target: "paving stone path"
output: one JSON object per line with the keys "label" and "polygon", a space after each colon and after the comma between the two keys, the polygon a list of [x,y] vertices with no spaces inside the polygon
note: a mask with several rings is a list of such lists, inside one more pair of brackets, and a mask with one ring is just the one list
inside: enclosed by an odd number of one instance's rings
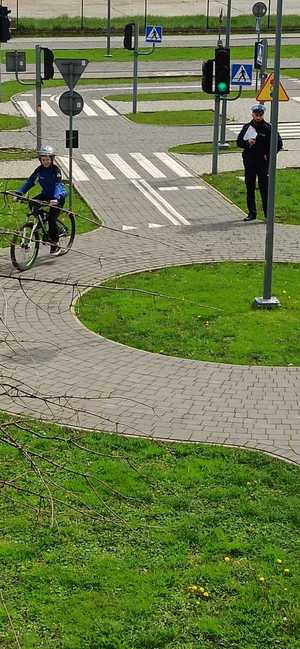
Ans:
{"label": "paving stone path", "polygon": [[[230,260],[263,260],[265,227],[259,223],[245,225],[241,219],[241,212],[206,185],[204,191],[198,192],[198,218],[195,224],[150,231],[145,227],[139,228],[138,235],[103,229],[77,237],[72,251],[65,257],[53,259],[42,252],[34,269],[21,276],[12,271],[7,249],[0,251],[0,283],[1,339],[0,358],[2,377],[0,392],[0,408],[13,413],[26,413],[56,420],[69,425],[166,440],[218,443],[259,449],[299,464],[300,455],[300,367],[252,367],[178,359],[133,349],[95,335],[84,328],[75,317],[70,305],[85,287],[99,282],[108,277],[162,266]],[[275,226],[275,260],[300,262],[299,229],[294,226]],[[89,199],[99,217],[103,212],[97,189],[81,189],[82,194]],[[116,200],[110,214],[105,214],[106,226],[115,225],[122,209],[121,203]],[[132,211],[141,209],[140,196],[137,191]]]}

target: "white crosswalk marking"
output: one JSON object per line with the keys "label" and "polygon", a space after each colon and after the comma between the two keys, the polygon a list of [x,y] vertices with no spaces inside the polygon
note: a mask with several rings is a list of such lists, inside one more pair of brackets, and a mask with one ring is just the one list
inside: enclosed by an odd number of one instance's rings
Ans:
{"label": "white crosswalk marking", "polygon": [[182,178],[187,177],[191,177],[193,174],[188,171],[181,165],[175,160],[166,153],[164,152],[155,152],[154,155],[158,158],[168,167],[178,176]]}
{"label": "white crosswalk marking", "polygon": [[[73,179],[79,181],[88,181],[89,179],[86,174],[82,171],[78,164],[73,160]],[[58,159],[59,162],[64,168],[67,172],[69,169],[69,158],[66,156],[59,156]]]}
{"label": "white crosswalk marking", "polygon": [[18,105],[26,116],[29,117],[36,117],[36,113],[31,106],[28,101],[20,100],[18,100],[17,103]]}
{"label": "white crosswalk marking", "polygon": [[84,102],[83,111],[87,116],[97,116],[97,114],[95,110],[85,103]]}
{"label": "white crosswalk marking", "polygon": [[[278,124],[278,130],[280,134],[283,139],[300,139],[300,122],[283,122]],[[244,124],[226,124],[226,128],[231,131],[236,135],[239,134]]]}
{"label": "white crosswalk marking", "polygon": [[104,101],[102,100],[93,99],[93,102],[106,114],[110,116],[118,116],[119,114],[110,106]]}
{"label": "white crosswalk marking", "polygon": [[166,175],[162,172],[149,160],[141,153],[135,152],[137,153],[130,153],[130,155],[154,178],[166,178]]}
{"label": "white crosswalk marking", "polygon": [[118,154],[106,154],[106,155],[111,161],[128,179],[132,180],[136,179],[140,179],[140,175]]}
{"label": "white crosswalk marking", "polygon": [[82,157],[86,160],[101,179],[106,180],[111,180],[115,179],[113,175],[110,172],[98,159],[94,154],[82,154]]}
{"label": "white crosswalk marking", "polygon": [[52,117],[57,117],[58,115],[48,103],[47,101],[43,100],[41,102],[41,108],[42,110],[47,116]]}

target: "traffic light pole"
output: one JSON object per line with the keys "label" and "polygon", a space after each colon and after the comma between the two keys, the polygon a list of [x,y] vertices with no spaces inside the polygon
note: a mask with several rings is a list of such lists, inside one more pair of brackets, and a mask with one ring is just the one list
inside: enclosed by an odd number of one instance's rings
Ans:
{"label": "traffic light pole", "polygon": [[41,72],[41,47],[37,44],[35,47],[36,79],[35,81],[36,95],[36,143],[37,151],[39,151],[41,147],[42,143],[42,123],[41,100],[42,83]]}
{"label": "traffic light pole", "polygon": [[134,41],[133,64],[133,106],[132,110],[135,115],[137,112],[137,104],[138,84],[138,59],[139,51],[138,53],[139,33],[139,27],[138,23],[135,23],[134,32]]}
{"label": "traffic light pole", "polygon": [[[222,105],[222,115],[221,124],[220,141],[219,146],[229,146],[226,143],[226,129],[227,107],[227,101],[224,97]],[[226,34],[225,47],[230,48],[231,20],[231,0],[227,0],[227,6],[226,29]]]}
{"label": "traffic light pole", "polygon": [[281,41],[282,19],[282,4],[283,0],[277,0],[276,29],[275,45],[274,68],[274,81],[271,108],[271,136],[270,149],[269,176],[266,229],[265,250],[264,284],[263,289],[263,297],[257,297],[254,301],[254,305],[259,308],[275,308],[281,305],[276,297],[272,296],[272,271],[273,263],[274,229],[275,198],[276,184],[276,168],[278,137],[279,90],[280,78],[280,59]]}
{"label": "traffic light pole", "polygon": [[213,144],[212,167],[212,174],[215,175],[218,173],[218,143],[219,129],[220,107],[220,96],[215,94],[214,120],[213,139]]}
{"label": "traffic light pole", "polygon": [[[71,109],[69,117],[69,210],[72,211],[72,207],[73,189],[72,185],[73,183],[73,112]],[[73,75],[71,72],[70,81],[70,105],[73,106],[73,93],[74,89],[73,80]]]}

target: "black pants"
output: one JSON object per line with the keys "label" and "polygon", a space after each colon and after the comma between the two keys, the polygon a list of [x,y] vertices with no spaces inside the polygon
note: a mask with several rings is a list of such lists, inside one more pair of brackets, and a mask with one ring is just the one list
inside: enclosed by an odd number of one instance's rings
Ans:
{"label": "black pants", "polygon": [[268,183],[268,161],[263,161],[260,163],[250,163],[244,162],[245,168],[245,182],[247,190],[247,203],[248,213],[254,216],[257,214],[255,196],[256,176],[258,179],[258,183],[261,196],[264,214],[266,219],[267,213]]}
{"label": "black pants", "polygon": [[[60,208],[64,206],[65,200],[64,196],[58,200],[58,207],[50,207],[49,212],[48,220],[49,236],[49,240],[54,244],[58,242],[59,238],[59,234],[57,224],[57,219],[59,214]],[[34,197],[34,199],[37,200],[49,202],[50,199],[46,198],[42,193]],[[40,206],[32,202],[33,208],[33,213],[38,212]]]}

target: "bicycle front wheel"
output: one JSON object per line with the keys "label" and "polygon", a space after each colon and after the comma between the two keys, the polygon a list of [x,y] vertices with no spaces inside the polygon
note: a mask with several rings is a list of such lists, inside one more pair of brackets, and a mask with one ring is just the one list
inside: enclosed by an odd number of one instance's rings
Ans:
{"label": "bicycle front wheel", "polygon": [[34,224],[33,222],[26,222],[13,236],[10,248],[10,252],[12,264],[20,271],[25,271],[32,267],[36,259],[39,249],[39,238],[37,230],[33,230]]}
{"label": "bicycle front wheel", "polygon": [[59,217],[57,220],[57,224],[59,235],[59,239],[58,243],[60,250],[60,255],[66,254],[71,249],[75,236],[75,219],[73,213],[64,212],[60,212]]}

